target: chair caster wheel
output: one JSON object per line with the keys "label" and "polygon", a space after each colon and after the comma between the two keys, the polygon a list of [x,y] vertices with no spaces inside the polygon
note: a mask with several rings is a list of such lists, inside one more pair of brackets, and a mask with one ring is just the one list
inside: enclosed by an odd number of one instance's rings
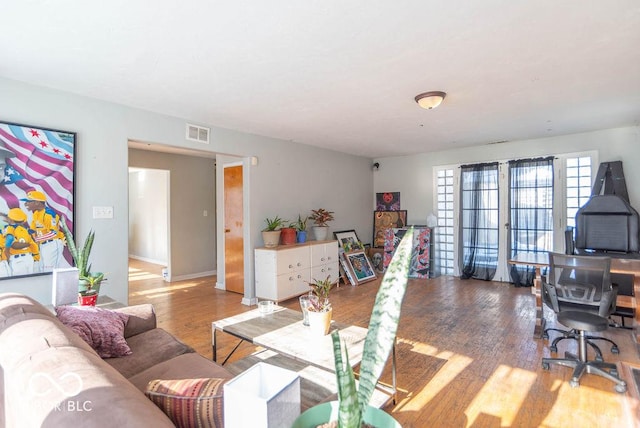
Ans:
{"label": "chair caster wheel", "polygon": [[554,353],[557,353],[557,346],[550,346],[550,351]]}
{"label": "chair caster wheel", "polygon": [[579,381],[575,380],[570,380],[569,383],[572,388],[575,388],[579,386]]}
{"label": "chair caster wheel", "polygon": [[545,331],[542,335],[543,340],[544,339],[548,339],[549,337],[548,333],[546,332]]}
{"label": "chair caster wheel", "polygon": [[595,360],[599,362],[603,362],[604,361],[603,357],[598,355],[598,356],[595,357]]}
{"label": "chair caster wheel", "polygon": [[614,376],[618,377],[618,373],[617,369],[611,369],[609,373]]}
{"label": "chair caster wheel", "polygon": [[545,370],[549,370],[550,366],[549,363],[543,362],[542,364],[542,368]]}
{"label": "chair caster wheel", "polygon": [[611,352],[614,354],[619,354],[620,352],[618,347],[617,346],[613,346],[611,349]]}
{"label": "chair caster wheel", "polygon": [[626,385],[616,385],[615,387],[615,391],[619,393],[625,393],[627,389]]}

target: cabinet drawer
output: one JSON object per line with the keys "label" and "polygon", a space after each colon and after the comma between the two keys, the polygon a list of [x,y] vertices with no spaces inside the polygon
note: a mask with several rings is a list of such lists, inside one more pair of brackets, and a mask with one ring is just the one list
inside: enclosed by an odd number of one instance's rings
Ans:
{"label": "cabinet drawer", "polygon": [[277,272],[281,274],[286,272],[290,272],[303,269],[308,269],[310,265],[309,250],[306,246],[301,248],[296,248],[277,251]]}
{"label": "cabinet drawer", "polygon": [[311,262],[312,266],[315,266],[338,261],[338,245],[337,241],[333,241],[327,243],[315,245],[311,246]]}
{"label": "cabinet drawer", "polygon": [[312,269],[312,273],[311,278],[314,280],[323,280],[330,276],[331,281],[337,280],[339,276],[339,271],[338,262],[337,261],[319,266],[314,266]]}
{"label": "cabinet drawer", "polygon": [[297,296],[310,290],[308,283],[310,280],[308,269],[304,271],[298,271],[283,275],[278,276],[277,285],[278,290],[277,292],[278,296],[277,300],[279,301],[286,300],[292,297]]}

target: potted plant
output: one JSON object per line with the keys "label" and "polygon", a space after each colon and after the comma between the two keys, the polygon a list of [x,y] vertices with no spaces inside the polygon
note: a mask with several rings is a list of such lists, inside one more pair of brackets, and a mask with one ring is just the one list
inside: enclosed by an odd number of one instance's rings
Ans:
{"label": "potted plant", "polygon": [[267,227],[262,231],[262,235],[265,247],[274,247],[278,246],[280,240],[281,228],[286,221],[282,219],[278,216],[271,219],[267,217],[264,221],[267,223]]}
{"label": "potted plant", "polygon": [[280,241],[282,245],[288,245],[296,243],[296,222],[291,222],[285,227],[281,228],[281,237]]}
{"label": "potted plant", "polygon": [[299,214],[297,222],[295,222],[295,227],[297,231],[297,241],[298,243],[302,243],[306,242],[307,234],[307,226],[308,216],[303,219],[301,218],[300,214]]}
{"label": "potted plant", "polygon": [[95,233],[92,229],[87,236],[81,250],[76,244],[72,234],[65,223],[61,221],[61,227],[65,236],[66,244],[69,249],[75,265],[78,269],[79,278],[78,301],[79,305],[84,305],[95,306],[102,281],[105,281],[105,274],[101,272],[92,272],[89,260],[90,255],[95,237]]}
{"label": "potted plant", "polygon": [[375,387],[381,375],[389,355],[394,345],[400,317],[402,301],[407,287],[412,247],[413,228],[410,228],[403,237],[383,278],[375,300],[363,349],[362,360],[360,364],[359,389],[356,388],[355,379],[348,355],[342,348],[338,330],[332,333],[335,366],[338,389],[338,401],[325,403],[313,407],[304,412],[296,421],[292,427],[297,428],[316,426],[328,422],[333,411],[337,406],[339,426],[347,428],[360,428],[363,422],[380,428],[387,427],[400,427],[399,423],[383,410],[374,408],[369,405]]}
{"label": "potted plant", "polygon": [[327,276],[325,280],[318,280],[314,279],[313,282],[308,283],[312,289],[309,293],[309,305],[307,309],[309,318],[309,322],[311,330],[321,335],[326,335],[330,327],[332,315],[332,307],[329,298],[329,294],[336,281],[331,281],[331,277]]}
{"label": "potted plant", "polygon": [[328,222],[334,220],[333,216],[334,212],[328,211],[322,208],[314,210],[311,210],[312,214],[308,218],[314,221],[314,225],[313,229],[316,240],[325,240],[327,236],[328,232]]}

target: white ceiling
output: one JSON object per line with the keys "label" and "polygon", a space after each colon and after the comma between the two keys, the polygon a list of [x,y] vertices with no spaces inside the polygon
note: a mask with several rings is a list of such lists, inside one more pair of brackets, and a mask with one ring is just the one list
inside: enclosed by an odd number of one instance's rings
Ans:
{"label": "white ceiling", "polygon": [[[270,1],[168,0],[112,0],[105,2],[81,0],[25,0],[3,2],[0,14],[0,76],[214,125],[370,157],[410,154],[503,141],[520,140],[640,124],[640,0],[485,0],[481,1],[409,0],[398,2],[375,0],[274,0]],[[449,93],[440,108],[429,111],[418,108],[413,96],[433,89]]]}

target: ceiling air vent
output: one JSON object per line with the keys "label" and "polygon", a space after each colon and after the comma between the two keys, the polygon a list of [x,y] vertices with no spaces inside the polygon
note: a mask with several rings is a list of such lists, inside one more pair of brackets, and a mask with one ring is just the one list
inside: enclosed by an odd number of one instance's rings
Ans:
{"label": "ceiling air vent", "polygon": [[210,128],[207,128],[191,124],[186,124],[186,139],[192,141],[209,144]]}

